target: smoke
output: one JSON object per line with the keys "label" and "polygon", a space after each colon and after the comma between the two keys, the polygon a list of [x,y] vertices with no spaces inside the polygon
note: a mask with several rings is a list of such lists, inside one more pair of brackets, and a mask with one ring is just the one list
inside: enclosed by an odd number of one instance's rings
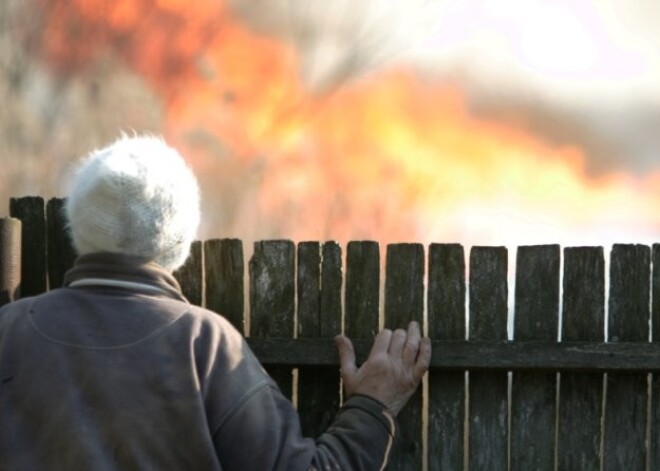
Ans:
{"label": "smoke", "polygon": [[529,243],[566,241],[596,235],[599,240],[656,239],[660,223],[657,120],[658,116],[658,30],[653,25],[656,7],[647,2],[648,11],[622,11],[614,0],[594,4],[569,1],[508,0],[502,1],[345,0],[296,2],[289,0],[230,0],[233,12],[220,0],[194,3],[148,0],[13,0],[0,9],[0,86],[6,107],[0,108],[1,158],[0,195],[51,194],[65,163],[104,143],[123,128],[164,133],[197,167],[206,202],[203,233],[257,240],[265,238],[307,239],[456,240],[472,243]]}
{"label": "smoke", "polygon": [[621,170],[641,174],[660,168],[660,6],[655,0],[628,1],[624,0],[504,0],[489,2],[476,0],[418,1],[372,0],[357,2],[338,0],[331,2],[297,2],[289,0],[231,0],[231,5],[240,17],[259,30],[292,41],[300,56],[300,76],[312,92],[326,93],[383,67],[404,66],[417,68],[421,79],[449,83],[462,91],[475,115],[525,126],[552,144],[578,146],[586,151],[589,171],[594,175]]}
{"label": "smoke", "polygon": [[387,0],[366,0],[358,2],[347,0],[337,0],[330,2],[297,2],[289,0],[229,0],[230,5],[239,17],[261,33],[272,34],[291,43],[299,54],[301,78],[311,92],[320,94],[329,92],[348,81],[391,64],[402,57],[424,35],[424,31],[432,31],[434,15],[428,15],[438,7],[432,2],[421,0],[393,1]]}

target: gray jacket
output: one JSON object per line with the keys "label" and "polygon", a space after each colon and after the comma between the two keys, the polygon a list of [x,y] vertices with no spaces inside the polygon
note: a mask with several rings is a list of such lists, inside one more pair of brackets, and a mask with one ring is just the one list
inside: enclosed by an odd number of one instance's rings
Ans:
{"label": "gray jacket", "polygon": [[243,338],[222,316],[187,303],[175,279],[160,266],[131,257],[107,254],[81,256],[66,276],[66,287],[7,305],[0,309],[0,470],[237,470],[241,471],[330,469],[357,470],[379,469],[385,465],[395,432],[394,420],[380,403],[363,395],[347,399],[331,427],[316,440],[302,437],[297,413],[260,365]]}

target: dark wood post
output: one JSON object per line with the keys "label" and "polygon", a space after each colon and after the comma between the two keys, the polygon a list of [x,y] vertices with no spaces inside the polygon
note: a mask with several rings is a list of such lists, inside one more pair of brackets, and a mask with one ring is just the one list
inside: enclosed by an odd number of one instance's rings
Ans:
{"label": "dark wood post", "polygon": [[348,243],[347,250],[347,266],[345,296],[345,324],[344,329],[347,336],[357,339],[373,339],[378,330],[379,320],[380,274],[380,256],[378,243],[371,241],[353,241]]}
{"label": "dark wood post", "polygon": [[204,243],[205,307],[227,318],[238,331],[245,334],[245,315],[244,282],[245,271],[242,240],[237,239],[212,239]]}
{"label": "dark wood post", "polygon": [[[625,469],[642,471],[646,469],[646,440],[648,375],[644,373],[632,374],[607,373],[607,380],[604,431],[603,466],[604,471]],[[617,244],[612,247],[610,262],[610,285],[608,338],[609,342],[648,342],[649,334],[650,299],[650,247],[642,245],[625,245]]]}
{"label": "dark wood post", "polygon": [[[481,470],[508,469],[508,374],[504,372],[493,372],[471,371],[469,375],[469,469]],[[508,290],[508,256],[506,247],[473,247],[470,254],[469,295],[470,308],[469,335],[472,340],[507,340]]]}
{"label": "dark wood post", "polygon": [[[464,467],[466,379],[465,371],[447,371],[438,370],[430,372],[428,390],[428,470],[460,470]],[[457,244],[431,244],[429,248],[427,304],[428,314],[428,333],[432,340],[466,340],[466,291],[465,278],[466,272],[464,248]]]}
{"label": "dark wood post", "polygon": [[[424,272],[425,268],[424,247],[420,244],[390,244],[387,250],[384,319],[385,327],[393,330],[398,328],[406,329],[410,321],[416,321],[423,330],[424,292]],[[400,427],[400,437],[395,443],[388,469],[406,470],[421,469],[423,463],[422,408],[423,404],[422,389],[421,384],[419,389],[415,392],[398,416],[398,420]]]}
{"label": "dark wood post", "polygon": [[[283,338],[292,338],[294,331],[295,296],[295,249],[293,241],[283,240],[254,242],[254,252],[249,264],[250,280],[250,336],[260,338],[276,337]],[[288,367],[266,367],[269,373],[277,383],[286,397],[292,398],[292,370]]]}
{"label": "dark wood post", "polygon": [[[650,418],[650,433],[649,442],[650,446],[649,455],[649,462],[652,464],[650,469],[654,471],[660,467],[660,374],[656,373],[652,375],[651,405]],[[652,248],[652,277],[651,281],[652,299],[651,313],[652,317],[652,342],[656,343],[660,342],[660,244],[654,244]]]}
{"label": "dark wood post", "polygon": [[[553,372],[514,372],[512,376],[511,437],[511,470],[521,470],[553,471],[555,467],[556,397],[557,381],[557,374]],[[529,341],[557,341],[559,311],[560,249],[558,245],[519,247],[517,253],[514,322],[514,340]]]}
{"label": "dark wood post", "polygon": [[[298,298],[298,338],[332,338],[341,332],[342,259],[340,246],[334,242],[327,242],[322,245],[317,242],[304,242],[298,244],[298,284],[297,288]],[[307,436],[317,437],[331,424],[339,408],[340,400],[340,376],[338,366],[328,367],[300,367],[298,381],[298,407],[303,433]]]}
{"label": "dark wood post", "polygon": [[202,243],[199,240],[191,243],[189,256],[183,265],[172,274],[177,280],[181,287],[183,295],[187,298],[190,303],[197,306],[202,306],[203,300],[202,296],[203,276]]}
{"label": "dark wood post", "polygon": [[[603,374],[586,372],[563,372],[561,376],[558,428],[558,470],[565,471],[600,469],[601,422],[603,390]],[[605,294],[604,257],[602,247],[577,247],[564,249],[563,308],[562,341],[604,341],[604,306]]]}
{"label": "dark wood post", "polygon": [[22,232],[21,243],[22,247],[21,262],[21,298],[41,294],[47,290],[46,237],[46,220],[44,199],[40,197],[23,197],[21,198],[11,198],[10,203],[10,216],[19,219],[22,224]]}

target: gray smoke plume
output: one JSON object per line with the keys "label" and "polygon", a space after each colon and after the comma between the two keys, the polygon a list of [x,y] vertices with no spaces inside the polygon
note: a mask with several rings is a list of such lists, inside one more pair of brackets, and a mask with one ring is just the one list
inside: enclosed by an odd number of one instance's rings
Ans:
{"label": "gray smoke plume", "polygon": [[[579,146],[588,155],[588,170],[593,174],[621,170],[642,174],[660,169],[660,3],[655,0],[561,0],[550,2],[540,0],[480,2],[476,0],[417,0],[307,1],[285,0],[231,0],[231,4],[240,17],[258,30],[291,41],[300,55],[301,76],[312,93],[324,93],[380,68],[403,63],[416,68],[425,78],[450,83],[461,89],[475,115],[526,126],[551,144]],[[521,62],[514,52],[543,49],[545,43],[564,45],[564,62],[575,56],[572,66],[582,72],[589,64],[579,62],[595,59],[609,67],[599,76],[597,66],[590,74],[573,77],[553,76],[535,68],[537,57],[530,57],[532,64]],[[501,36],[509,30],[522,35],[513,39]]]}

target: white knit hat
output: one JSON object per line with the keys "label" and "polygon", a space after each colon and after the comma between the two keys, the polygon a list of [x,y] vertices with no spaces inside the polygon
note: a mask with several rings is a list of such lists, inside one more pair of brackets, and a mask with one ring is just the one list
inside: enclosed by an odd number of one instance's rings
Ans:
{"label": "white knit hat", "polygon": [[184,263],[189,253],[190,245],[196,234],[200,220],[199,191],[195,177],[179,153],[160,138],[148,136],[123,136],[106,148],[92,152],[80,167],[73,181],[66,204],[66,212],[74,245],[80,255],[95,252],[108,252],[142,256],[156,262],[172,272]]}

